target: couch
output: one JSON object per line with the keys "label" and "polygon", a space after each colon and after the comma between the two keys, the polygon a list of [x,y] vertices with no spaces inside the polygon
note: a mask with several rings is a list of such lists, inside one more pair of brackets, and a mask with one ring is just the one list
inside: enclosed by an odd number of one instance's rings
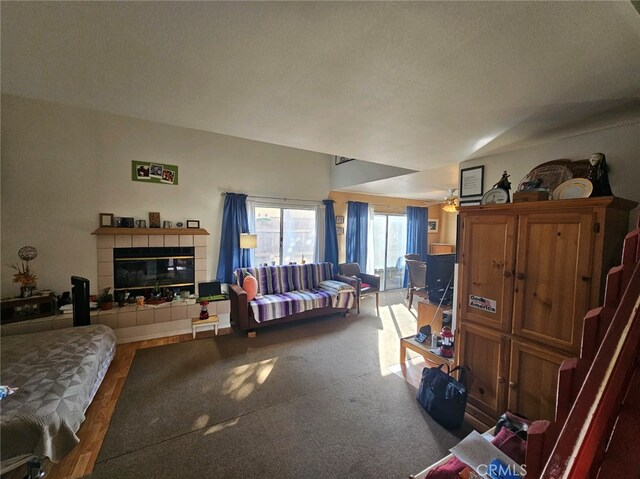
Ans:
{"label": "couch", "polygon": [[[297,264],[276,266],[263,266],[237,269],[234,274],[236,283],[229,286],[229,294],[231,306],[231,320],[243,331],[250,331],[267,326],[312,317],[336,314],[346,314],[354,305],[358,279],[334,274],[332,263]],[[248,300],[247,292],[242,288],[243,282],[248,275],[255,277],[258,285],[256,298]]]}

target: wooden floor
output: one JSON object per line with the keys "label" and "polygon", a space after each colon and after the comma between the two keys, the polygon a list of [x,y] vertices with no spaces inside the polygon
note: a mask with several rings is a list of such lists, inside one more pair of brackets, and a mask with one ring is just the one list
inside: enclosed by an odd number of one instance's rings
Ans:
{"label": "wooden floor", "polygon": [[[136,350],[193,340],[191,333],[182,335],[155,339],[117,345],[115,356],[93,401],[86,412],[86,417],[77,434],[80,440],[79,444],[61,461],[56,464],[48,462],[43,465],[48,479],[79,478],[92,472],[106,434],[119,397],[130,369]],[[391,366],[390,371],[402,377],[416,387],[420,384],[421,372],[426,363],[420,358],[415,358],[402,365]],[[7,479],[22,478],[25,472],[24,468],[18,468],[6,476]],[[212,336],[214,331],[205,331],[198,334],[198,338]]]}

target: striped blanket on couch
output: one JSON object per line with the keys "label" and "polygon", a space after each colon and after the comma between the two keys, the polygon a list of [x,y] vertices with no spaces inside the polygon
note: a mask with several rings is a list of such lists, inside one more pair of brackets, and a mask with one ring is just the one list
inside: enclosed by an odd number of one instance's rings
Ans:
{"label": "striped blanket on couch", "polygon": [[256,297],[249,302],[255,322],[263,322],[314,309],[327,307],[340,308],[352,308],[355,298],[355,291],[349,284],[334,280],[332,263],[313,263],[300,265],[266,266],[236,269],[235,274],[237,283],[241,288],[245,277],[249,275],[256,277],[258,288]]}

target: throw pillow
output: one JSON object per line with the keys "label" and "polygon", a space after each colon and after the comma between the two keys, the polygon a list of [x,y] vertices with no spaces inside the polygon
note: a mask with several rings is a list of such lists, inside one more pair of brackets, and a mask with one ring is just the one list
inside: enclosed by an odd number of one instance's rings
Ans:
{"label": "throw pillow", "polygon": [[243,281],[243,286],[242,286],[244,290],[247,294],[247,300],[250,301],[256,297],[258,285],[257,281],[255,277],[251,275],[247,275]]}

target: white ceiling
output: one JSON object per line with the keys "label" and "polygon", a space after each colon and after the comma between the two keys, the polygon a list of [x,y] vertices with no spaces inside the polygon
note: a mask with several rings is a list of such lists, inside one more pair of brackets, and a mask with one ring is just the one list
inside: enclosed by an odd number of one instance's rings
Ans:
{"label": "white ceiling", "polygon": [[[470,158],[526,146],[565,128],[588,127],[590,120],[640,110],[640,17],[630,2],[98,2],[2,2],[2,92],[9,93],[171,124],[418,170],[445,167],[432,178],[450,178],[432,190],[443,190],[456,184],[451,165]],[[384,194],[424,185],[418,181],[396,179],[361,188]]]}

